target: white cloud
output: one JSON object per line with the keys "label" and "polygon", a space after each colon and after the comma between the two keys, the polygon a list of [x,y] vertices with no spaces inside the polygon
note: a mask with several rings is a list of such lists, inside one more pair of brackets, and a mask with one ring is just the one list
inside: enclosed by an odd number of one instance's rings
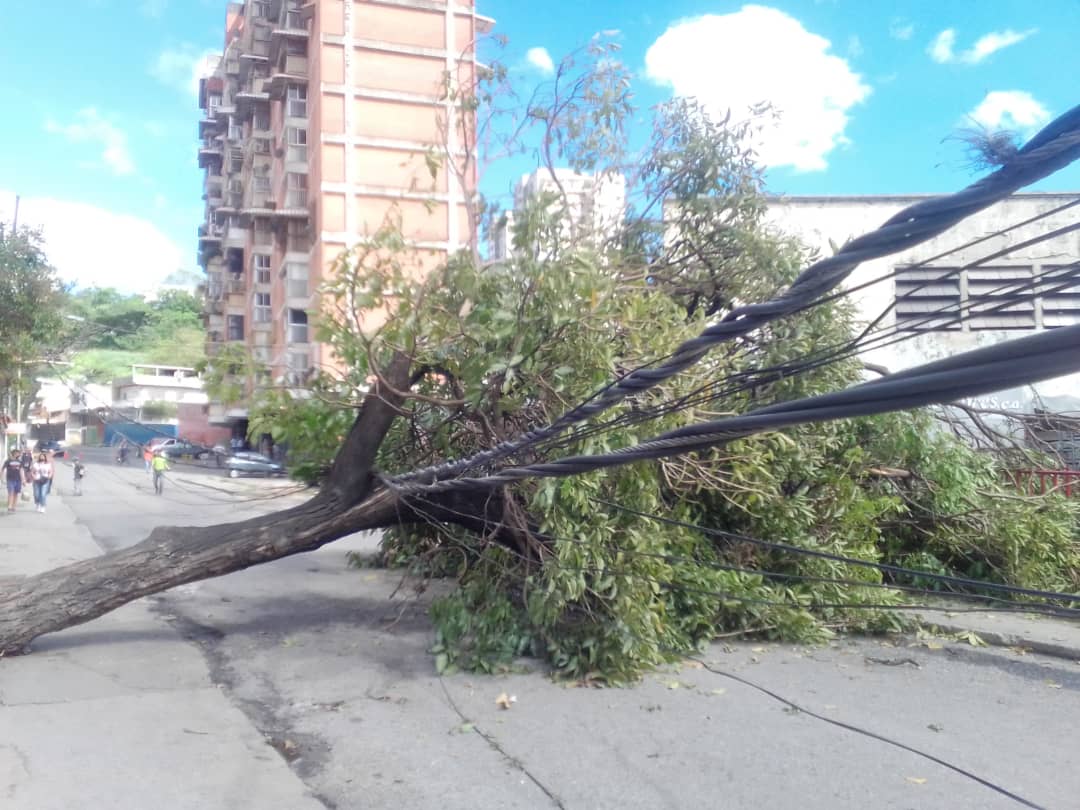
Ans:
{"label": "white cloud", "polygon": [[[19,224],[42,228],[48,257],[62,278],[81,287],[115,287],[125,292],[146,293],[154,290],[170,275],[191,264],[192,249],[184,251],[149,220],[113,212],[89,204],[39,197],[22,197],[19,206]],[[0,190],[0,219],[10,221],[13,211],[14,193]]]}
{"label": "white cloud", "polygon": [[554,73],[555,69],[553,60],[546,48],[540,47],[533,47],[528,50],[526,54],[526,61],[535,68],[545,75],[550,75]]}
{"label": "white cloud", "polygon": [[905,41],[910,40],[914,33],[915,29],[915,25],[901,18],[895,18],[890,22],[889,31],[889,35],[896,40]]}
{"label": "white cloud", "polygon": [[197,95],[199,80],[211,71],[208,62],[219,56],[218,51],[211,49],[201,49],[189,43],[184,43],[177,47],[166,48],[159,52],[156,58],[149,68],[150,75],[162,83],[191,96]]}
{"label": "white cloud", "polygon": [[931,43],[928,49],[928,53],[933,61],[943,64],[953,61],[955,57],[953,50],[955,44],[956,34],[954,29],[945,29],[938,34]]}
{"label": "white cloud", "polygon": [[705,15],[672,24],[646,52],[646,74],[651,80],[671,87],[676,95],[696,98],[714,114],[721,115],[730,110],[737,119],[758,103],[769,102],[780,114],[778,121],[759,132],[758,155],[767,166],[792,166],[800,170],[826,169],[826,156],[838,146],[848,142],[844,134],[850,108],[866,99],[871,90],[841,57],[828,53],[831,42],[806,30],[798,20],[778,10],[749,4],[733,14]]}
{"label": "white cloud", "polygon": [[980,125],[992,130],[1003,128],[1007,129],[1030,130],[1047,122],[1051,116],[1049,111],[1028,92],[1012,90],[1013,91],[990,91],[984,98],[969,114],[970,118]]}
{"label": "white cloud", "polygon": [[1022,32],[1018,32],[1008,29],[1001,32],[991,32],[979,38],[971,49],[960,55],[961,60],[973,64],[979,63],[997,51],[1018,43],[1035,33],[1037,29],[1032,29]]}
{"label": "white cloud", "polygon": [[956,34],[955,29],[945,29],[936,36],[928,48],[928,53],[934,61],[943,64],[955,62],[974,65],[980,63],[996,52],[1022,41],[1035,33],[1037,29],[1032,28],[1022,32],[1018,32],[1011,29],[988,33],[979,38],[972,47],[959,53],[955,52]]}
{"label": "white cloud", "polygon": [[128,148],[126,133],[102,118],[95,108],[89,107],[78,111],[73,122],[66,124],[61,124],[51,120],[46,120],[45,127],[47,132],[63,135],[70,143],[88,143],[98,145],[101,149],[100,160],[117,175],[129,175],[135,172],[135,165]]}

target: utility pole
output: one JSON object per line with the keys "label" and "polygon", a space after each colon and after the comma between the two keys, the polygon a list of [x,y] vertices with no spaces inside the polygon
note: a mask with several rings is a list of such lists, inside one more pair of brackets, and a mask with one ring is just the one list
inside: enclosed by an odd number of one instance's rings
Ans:
{"label": "utility pole", "polygon": [[13,216],[12,227],[13,234],[17,233],[18,217],[20,201],[20,195],[16,193],[15,198],[14,212]]}

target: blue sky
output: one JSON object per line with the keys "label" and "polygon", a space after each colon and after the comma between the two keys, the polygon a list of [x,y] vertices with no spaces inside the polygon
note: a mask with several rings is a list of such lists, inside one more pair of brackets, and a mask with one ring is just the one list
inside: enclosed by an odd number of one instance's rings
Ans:
{"label": "blue sky", "polygon": [[[634,73],[636,98],[643,109],[676,93],[694,95],[716,110],[770,99],[782,111],[781,125],[762,142],[770,190],[792,194],[946,192],[971,181],[959,144],[941,139],[975,118],[1029,132],[1080,101],[1077,93],[1079,14],[1076,0],[949,0],[887,3],[862,0],[788,0],[756,5],[715,0],[670,0],[662,4],[640,0],[547,0],[480,0],[480,10],[493,18],[510,43],[503,56],[523,86],[545,79],[546,55],[555,62],[599,31],[617,30],[624,60]],[[22,195],[21,220],[45,224],[53,262],[72,280],[144,290],[177,269],[195,270],[195,229],[201,216],[201,176],[196,167],[196,114],[193,75],[200,56],[221,46],[225,0],[41,0],[4,9],[0,65],[9,111],[0,149],[0,214],[9,217],[14,191]],[[510,176],[531,168],[526,160],[490,173],[483,189],[490,195],[505,194]],[[1048,190],[1080,190],[1080,168],[1074,167],[1041,185]]]}

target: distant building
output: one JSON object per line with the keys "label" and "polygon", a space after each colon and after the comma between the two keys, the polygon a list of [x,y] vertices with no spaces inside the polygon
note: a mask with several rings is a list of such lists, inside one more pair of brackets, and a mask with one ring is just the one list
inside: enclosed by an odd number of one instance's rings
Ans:
{"label": "distant building", "polygon": [[[179,403],[201,405],[207,405],[210,399],[204,390],[204,382],[193,368],[154,365],[134,365],[130,376],[114,380],[112,387],[113,410],[139,421],[158,421],[164,416],[175,418]],[[149,419],[145,412],[148,408],[155,413]]]}
{"label": "distant building", "polygon": [[[1080,283],[1060,285],[1060,279],[1079,272],[1074,264],[1080,260],[1080,232],[1072,230],[1023,246],[1026,242],[1076,224],[1076,209],[1057,210],[1080,199],[1078,194],[1021,193],[971,216],[943,234],[909,250],[861,264],[845,283],[864,324],[880,317],[879,326],[907,339],[871,348],[861,357],[892,372],[1039,330],[1080,323]],[[872,231],[897,212],[929,195],[902,196],[792,196],[771,199],[766,221],[796,238],[826,256],[853,237]],[[1022,389],[1013,389],[979,398],[971,403],[981,407],[1031,413],[1042,407],[1059,412],[1080,412],[1080,375],[1073,375]]]}
{"label": "distant building", "polygon": [[524,210],[529,202],[547,194],[553,198],[552,209],[562,215],[561,228],[563,239],[575,238],[597,243],[616,234],[623,221],[626,207],[626,181],[622,175],[611,173],[584,174],[560,167],[551,172],[544,168],[522,176],[514,188],[514,208],[504,212],[490,234],[489,257],[494,260],[505,259],[514,254],[513,237],[516,213]]}
{"label": "distant building", "polygon": [[[318,302],[312,297],[340,254],[394,221],[417,248],[417,263],[428,269],[473,240],[466,205],[476,188],[475,172],[467,168],[463,128],[445,93],[447,76],[466,89],[476,80],[475,43],[493,22],[477,13],[471,0],[246,0],[227,4],[224,51],[200,84],[199,164],[204,170],[205,219],[198,232],[200,262],[205,271],[207,346],[211,357],[227,345],[240,346],[270,371],[267,383],[301,385],[312,368],[335,365],[328,347],[318,344],[313,331]],[[210,403],[211,421],[246,431],[247,407]],[[434,153],[466,166],[462,176],[443,170],[433,179],[428,158]]]}

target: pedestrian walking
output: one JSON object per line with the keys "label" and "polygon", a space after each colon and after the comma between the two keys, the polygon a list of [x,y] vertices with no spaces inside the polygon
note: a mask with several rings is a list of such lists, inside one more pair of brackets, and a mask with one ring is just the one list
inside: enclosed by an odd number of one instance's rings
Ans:
{"label": "pedestrian walking", "polygon": [[85,468],[80,455],[74,460],[73,471],[73,494],[76,496],[82,496],[82,481],[85,474]]}
{"label": "pedestrian walking", "polygon": [[33,457],[28,447],[24,445],[20,458],[20,462],[24,473],[24,482],[28,484],[32,483],[31,470],[33,463]]}
{"label": "pedestrian walking", "polygon": [[164,472],[170,469],[167,459],[162,451],[158,451],[154,456],[152,461],[153,475],[153,482],[155,491],[158,495],[162,494],[163,490]]}
{"label": "pedestrian walking", "polygon": [[147,475],[150,475],[154,456],[153,450],[148,443],[143,449],[144,468]]}
{"label": "pedestrian walking", "polygon": [[40,453],[37,461],[32,468],[34,498],[36,509],[39,513],[45,513],[47,498],[51,488],[51,484],[53,476],[53,466],[45,453]]}
{"label": "pedestrian walking", "polygon": [[24,479],[24,472],[21,464],[20,455],[18,449],[12,449],[9,458],[3,461],[2,466],[6,483],[7,499],[7,511],[11,513],[15,512],[17,503],[21,492]]}

